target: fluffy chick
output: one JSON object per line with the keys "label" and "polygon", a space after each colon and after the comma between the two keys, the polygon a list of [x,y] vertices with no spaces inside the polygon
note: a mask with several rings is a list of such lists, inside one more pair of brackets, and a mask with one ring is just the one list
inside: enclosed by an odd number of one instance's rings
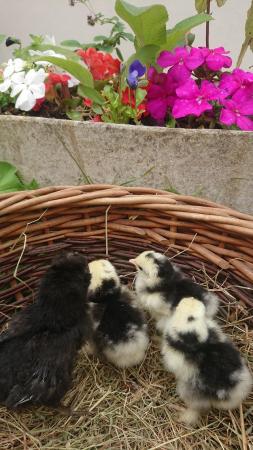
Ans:
{"label": "fluffy chick", "polygon": [[90,279],[90,275],[86,261],[83,255],[69,252],[56,258],[42,279],[36,301],[15,315],[10,322],[7,330],[0,335],[0,402],[10,408],[16,408],[29,404],[37,404],[57,407],[70,385],[73,365],[76,355],[84,340],[91,335],[91,320],[87,310],[87,292]]}
{"label": "fluffy chick", "polygon": [[194,425],[198,420],[200,413],[212,407],[228,410],[238,407],[250,392],[252,384],[252,377],[243,359],[236,348],[222,332],[218,326],[213,320],[206,317],[204,304],[193,298],[186,298],[180,301],[172,315],[168,320],[163,339],[162,351],[164,366],[175,375],[177,383],[177,391],[179,395],[186,404],[187,408],[181,416],[181,420],[188,424]]}
{"label": "fluffy chick", "polygon": [[216,314],[218,307],[218,300],[217,296],[211,293],[184,276],[180,269],[176,265],[172,264],[166,256],[157,252],[151,251],[145,251],[135,258],[129,261],[137,267],[137,274],[135,284],[136,291],[138,300],[141,307],[148,311],[156,322],[156,326],[159,331],[163,332],[167,319],[171,314],[173,309],[184,297],[194,297],[203,302],[206,308],[206,315],[211,318]]}
{"label": "fluffy chick", "polygon": [[119,278],[113,265],[108,260],[97,260],[90,263],[89,267],[91,275],[91,281],[88,295],[89,301],[95,304],[93,309],[94,325],[94,340],[97,353],[101,353],[112,363],[116,366],[122,368],[130,367],[138,364],[143,360],[148,344],[147,326],[143,314],[136,305],[134,295],[125,287],[121,286]]}

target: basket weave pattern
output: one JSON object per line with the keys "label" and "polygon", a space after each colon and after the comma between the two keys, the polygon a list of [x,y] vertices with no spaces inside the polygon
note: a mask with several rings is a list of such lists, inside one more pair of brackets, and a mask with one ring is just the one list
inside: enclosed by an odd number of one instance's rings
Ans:
{"label": "basket weave pattern", "polygon": [[[197,281],[201,281],[200,270],[205,268],[209,277],[222,276],[226,286],[230,285],[236,298],[249,309],[253,306],[252,296],[253,276],[253,217],[203,199],[175,194],[147,188],[125,187],[109,185],[85,185],[76,187],[68,186],[49,187],[36,190],[2,195],[0,202],[0,250],[1,272],[0,276],[1,306],[0,324],[9,318],[15,308],[32,299],[40,277],[57,251],[63,248],[72,247],[87,254],[88,259],[109,256],[123,275],[132,271],[127,260],[141,251],[151,248],[166,253]],[[227,301],[226,295],[221,290],[220,297]],[[242,285],[245,289],[237,289]]]}

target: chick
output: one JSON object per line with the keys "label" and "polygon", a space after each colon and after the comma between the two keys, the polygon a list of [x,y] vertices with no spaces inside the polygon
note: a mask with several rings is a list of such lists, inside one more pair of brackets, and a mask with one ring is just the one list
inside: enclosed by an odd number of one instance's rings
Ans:
{"label": "chick", "polygon": [[177,384],[177,391],[182,400],[186,403],[187,408],[181,416],[181,420],[190,425],[194,425],[198,420],[200,413],[212,407],[228,410],[238,407],[250,392],[252,385],[252,377],[243,359],[236,348],[222,332],[218,326],[213,320],[206,317],[204,304],[193,298],[185,298],[180,301],[172,315],[168,320],[163,339],[162,350],[164,366],[175,375]]}
{"label": "chick", "polygon": [[140,306],[148,311],[156,322],[156,326],[159,331],[163,332],[168,317],[170,316],[173,309],[183,297],[193,297],[203,302],[206,308],[206,315],[211,318],[216,314],[218,307],[218,300],[217,296],[209,292],[189,279],[186,278],[178,267],[170,262],[166,256],[157,252],[151,251],[145,251],[135,258],[129,261],[137,267],[137,273],[135,285],[137,296]]}
{"label": "chick", "polygon": [[96,304],[93,310],[93,317],[95,317],[94,332],[94,342],[98,353],[102,353],[107,359],[116,366],[122,368],[130,367],[138,364],[143,360],[148,344],[147,326],[143,314],[138,308],[135,303],[135,296],[125,287],[121,286],[119,278],[113,265],[108,260],[97,260],[90,263],[89,267],[91,275],[91,280],[88,297],[90,301]]}
{"label": "chick", "polygon": [[77,353],[82,344],[91,334],[91,320],[87,310],[87,293],[90,277],[86,260],[81,254],[69,252],[56,258],[42,279],[35,303],[27,307],[20,312],[10,321],[8,329],[0,335],[0,402],[10,408],[17,408],[24,405],[37,404],[57,407],[70,385],[73,365]]}

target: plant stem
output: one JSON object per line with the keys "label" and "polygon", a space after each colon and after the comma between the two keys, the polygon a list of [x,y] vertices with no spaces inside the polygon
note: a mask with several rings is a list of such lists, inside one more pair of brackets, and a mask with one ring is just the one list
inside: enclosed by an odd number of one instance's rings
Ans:
{"label": "plant stem", "polygon": [[[208,20],[206,23],[206,47],[209,48],[209,36],[210,30],[209,26],[210,22]],[[211,0],[207,0],[207,8],[206,13],[209,14],[210,14],[210,8]]]}

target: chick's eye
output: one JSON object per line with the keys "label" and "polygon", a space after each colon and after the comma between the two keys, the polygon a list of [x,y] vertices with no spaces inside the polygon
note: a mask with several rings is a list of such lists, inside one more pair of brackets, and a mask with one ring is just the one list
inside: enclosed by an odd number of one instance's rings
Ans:
{"label": "chick's eye", "polygon": [[141,271],[143,271],[143,268],[141,266],[137,265],[137,268]]}

